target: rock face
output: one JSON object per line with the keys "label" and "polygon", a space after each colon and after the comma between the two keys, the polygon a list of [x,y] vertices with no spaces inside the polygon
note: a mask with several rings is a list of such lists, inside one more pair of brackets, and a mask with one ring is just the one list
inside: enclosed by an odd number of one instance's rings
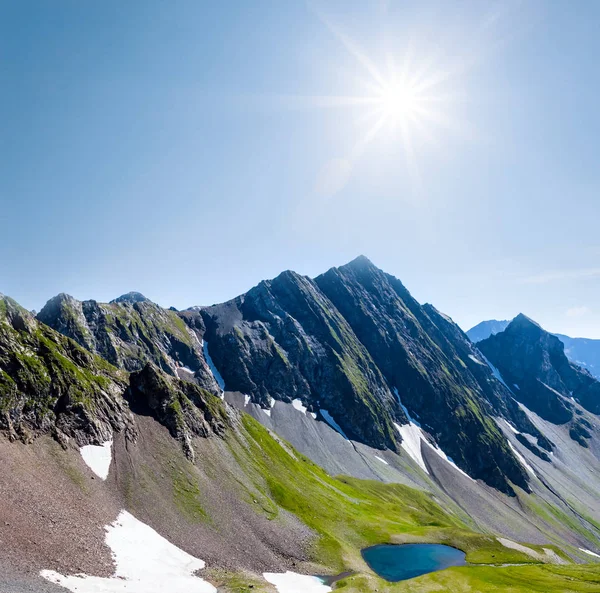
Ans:
{"label": "rock face", "polygon": [[[565,346],[564,352],[568,359],[575,364],[588,370],[596,379],[600,379],[600,340],[583,338],[574,338],[561,334],[554,334]],[[468,337],[475,343],[479,342],[505,330],[511,322],[507,321],[488,320],[480,323],[467,331]]]}
{"label": "rock face", "polygon": [[477,343],[491,336],[504,331],[511,321],[508,320],[490,320],[486,321],[483,321],[467,331],[467,335],[473,343]]}
{"label": "rock face", "polygon": [[[222,400],[194,382],[171,376],[148,361],[139,371],[130,374],[115,367],[98,355],[88,351],[73,340],[42,323],[11,299],[0,295],[0,430],[7,432],[10,438],[29,442],[39,434],[50,433],[65,446],[69,437],[79,445],[100,444],[112,439],[113,432],[125,431],[128,438],[135,439],[137,432],[132,411],[151,416],[167,427],[173,436],[180,441],[187,456],[193,458],[192,437],[222,436],[231,419]],[[76,301],[61,299],[69,304],[69,308],[63,306],[62,327],[64,331],[79,327],[71,317],[65,317],[64,311],[78,310]],[[133,307],[147,303],[136,301]],[[183,323],[178,317],[177,329]],[[91,337],[86,332],[79,337]]]}
{"label": "rock face", "polygon": [[[132,375],[121,378],[120,391],[135,410],[156,417],[181,442],[188,456],[192,456],[191,437],[220,434],[229,421],[219,398],[212,396],[224,389],[242,393],[269,412],[275,400],[290,402],[297,399],[320,420],[327,422],[346,437],[380,449],[397,449],[402,443],[400,427],[416,417],[424,433],[465,472],[506,493],[514,494],[514,485],[529,490],[527,474],[494,420],[504,418],[517,430],[536,439],[524,445],[544,460],[554,445],[535,427],[515,399],[555,422],[570,422],[571,437],[585,447],[589,433],[583,419],[574,417],[570,396],[595,413],[600,412],[597,381],[566,359],[560,341],[520,315],[505,331],[482,341],[480,351],[450,318],[430,305],[420,305],[399,280],[381,271],[363,256],[348,264],[331,270],[313,280],[288,271],[223,304],[178,311],[161,308],[138,293],[130,293],[105,304],[60,295],[50,300],[32,323],[51,333],[44,323],[79,343],[63,342],[89,365],[101,357]],[[26,323],[13,316],[13,329]],[[108,375],[119,373],[105,362]]]}
{"label": "rock face", "polygon": [[511,483],[527,489],[527,477],[491,416],[502,416],[538,438],[539,445],[550,450],[550,445],[513,401],[509,390],[496,379],[481,355],[457,325],[430,306],[420,306],[398,280],[384,273],[362,256],[348,265],[331,270],[313,280],[287,271],[271,281],[263,282],[246,294],[224,304],[200,309],[206,328],[204,336],[215,364],[223,376],[228,390],[242,392],[265,408],[270,407],[271,398],[289,401],[298,398],[312,411],[326,410],[347,436],[375,447],[396,447],[400,437],[393,424],[407,424],[404,405],[437,443],[466,472],[505,492],[513,493]]}
{"label": "rock face", "polygon": [[99,357],[88,352],[71,340],[41,323],[11,299],[0,296],[0,428],[7,431],[11,437],[26,441],[41,433],[52,433],[63,442],[65,436],[75,439],[78,444],[99,444],[110,439],[113,431],[133,430],[132,417],[122,395],[128,384],[128,377]]}
{"label": "rock face", "polygon": [[92,300],[81,302],[68,295],[61,294],[48,301],[36,318],[64,335],[69,337],[91,352],[98,354],[117,367],[132,372],[142,370],[149,361],[169,374],[195,380],[203,387],[214,393],[218,392],[218,387],[205,361],[197,333],[202,334],[204,329],[200,317],[194,318],[192,328],[174,311],[164,309],[137,293],[128,293],[106,305]]}
{"label": "rock face", "polygon": [[264,281],[244,295],[224,304],[200,310],[206,326],[205,339],[214,362],[224,379],[227,389],[250,395],[255,402],[266,408],[271,407],[271,399],[289,401],[300,399],[310,410],[323,411],[337,422],[347,436],[379,448],[396,448],[398,437],[392,421],[407,422],[406,416],[365,347],[357,338],[348,323],[312,280],[289,271],[270,281]]}
{"label": "rock face", "polygon": [[490,419],[490,415],[503,416],[541,437],[510,398],[510,394],[495,377],[465,335],[453,322],[430,305],[421,306],[410,294],[400,281],[378,269],[367,258],[361,257],[345,266],[334,268],[316,279],[316,283],[346,319],[377,365],[388,382],[398,393],[402,402],[460,467],[469,473],[506,492],[512,491],[507,479],[526,489],[526,478],[521,467],[509,450],[505,438]]}
{"label": "rock face", "polygon": [[130,388],[127,395],[133,410],[139,413],[148,413],[168,428],[172,436],[181,441],[186,455],[193,460],[194,456],[191,440],[192,436],[208,437],[214,434],[222,436],[231,423],[222,400],[192,382],[179,380],[163,373],[149,362],[142,370],[132,374],[130,380]]}
{"label": "rock face", "polygon": [[584,445],[587,432],[585,426],[576,417],[572,402],[576,402],[594,414],[600,414],[600,383],[588,372],[569,361],[564,351],[564,346],[560,339],[544,330],[535,322],[521,314],[512,321],[505,331],[490,337],[477,345],[498,369],[508,384],[512,386],[514,397],[543,418],[556,424],[572,423],[571,427],[572,437]]}

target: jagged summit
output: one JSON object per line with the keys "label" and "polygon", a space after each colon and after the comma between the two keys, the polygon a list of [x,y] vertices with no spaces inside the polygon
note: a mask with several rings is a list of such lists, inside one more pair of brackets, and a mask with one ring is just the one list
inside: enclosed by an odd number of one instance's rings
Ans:
{"label": "jagged summit", "polygon": [[110,302],[110,304],[121,303],[129,303],[150,302],[150,300],[142,294],[136,291],[132,291],[118,297]]}
{"label": "jagged summit", "polygon": [[509,324],[507,327],[508,330],[512,326],[513,331],[516,328],[524,329],[535,330],[543,332],[543,328],[535,321],[533,319],[522,313],[519,313]]}
{"label": "jagged summit", "polygon": [[369,258],[365,255],[361,254],[346,264],[339,267],[346,268],[344,267],[355,268],[377,268]]}

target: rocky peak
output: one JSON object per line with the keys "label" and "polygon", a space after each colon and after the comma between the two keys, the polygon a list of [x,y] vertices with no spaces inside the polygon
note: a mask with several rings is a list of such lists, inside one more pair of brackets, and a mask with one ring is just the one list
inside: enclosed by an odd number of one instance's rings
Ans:
{"label": "rocky peak", "polygon": [[199,315],[187,315],[165,309],[135,292],[109,303],[99,303],[93,300],[81,302],[67,295],[59,295],[50,300],[38,315],[39,320],[73,340],[91,352],[98,354],[117,367],[130,372],[141,370],[149,361],[167,373],[175,376],[181,374],[188,380],[195,381],[210,391],[217,393],[219,389],[204,358],[201,342],[204,326],[198,322]]}
{"label": "rocky peak", "polygon": [[144,302],[151,302],[144,295],[138,292],[132,291],[118,297],[110,302],[110,304],[131,303],[129,304]]}
{"label": "rocky peak", "polygon": [[505,330],[479,342],[478,346],[488,359],[498,368],[506,383],[514,387],[513,393],[516,399],[545,419],[557,424],[564,424],[573,421],[574,416],[572,401],[576,401],[593,413],[600,413],[600,382],[596,381],[590,374],[568,360],[564,352],[564,345],[557,337],[547,332],[539,324],[522,314],[514,319]]}
{"label": "rocky peak", "polygon": [[[526,475],[507,447],[505,440],[496,427],[482,420],[489,409],[511,398],[494,379],[484,363],[475,363],[469,356],[477,359],[467,338],[451,319],[438,313],[434,308],[421,306],[398,279],[381,271],[362,257],[358,262],[335,268],[316,278],[315,282],[347,321],[391,386],[396,390],[401,401],[459,466],[470,474],[506,492],[513,492],[507,479],[527,489]],[[501,411],[509,411],[510,402]]]}

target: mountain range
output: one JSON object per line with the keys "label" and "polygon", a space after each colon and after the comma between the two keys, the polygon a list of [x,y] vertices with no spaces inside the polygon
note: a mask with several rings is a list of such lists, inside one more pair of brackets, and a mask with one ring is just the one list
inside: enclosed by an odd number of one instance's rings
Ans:
{"label": "mountain range", "polygon": [[[288,270],[225,303],[179,310],[162,308],[137,292],[104,303],[58,294],[35,316],[8,297],[0,296],[0,493],[0,541],[11,543],[0,550],[0,591],[117,591],[128,582],[135,591],[280,591],[497,591],[598,591],[600,571],[600,485],[600,382],[573,360],[573,349],[522,314],[510,322],[484,322],[466,334],[434,305],[418,303],[402,283],[362,256],[313,279]],[[393,585],[372,573],[360,550],[375,543],[442,542],[466,551],[469,565]],[[124,542],[153,542],[163,552],[133,559]],[[144,581],[152,571],[169,576],[168,583]],[[309,575],[340,575],[336,580]]]}

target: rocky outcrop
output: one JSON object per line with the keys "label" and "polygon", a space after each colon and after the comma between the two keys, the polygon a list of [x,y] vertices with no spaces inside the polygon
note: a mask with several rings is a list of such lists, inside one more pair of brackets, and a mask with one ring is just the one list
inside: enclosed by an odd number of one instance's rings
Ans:
{"label": "rocky outcrop", "polygon": [[299,398],[311,411],[322,411],[334,418],[347,436],[379,448],[396,448],[399,437],[393,426],[393,421],[405,423],[407,419],[376,365],[363,345],[357,338],[348,323],[312,280],[288,271],[273,280],[262,282],[243,296],[221,305],[205,308],[200,311],[206,325],[205,339],[212,358],[224,379],[227,389],[250,395],[253,401],[266,408],[270,407],[272,398],[287,402]]}
{"label": "rocky outcrop", "polygon": [[113,367],[101,358],[88,352],[73,341],[39,322],[13,300],[0,295],[0,429],[7,431],[10,437],[28,441],[41,433],[51,433],[64,443],[69,436],[80,445],[101,443],[111,438],[113,431],[128,431],[131,437],[134,433],[133,420],[122,394],[128,385],[127,375]]}
{"label": "rocky outcrop", "polygon": [[136,413],[149,414],[167,427],[174,438],[180,440],[187,456],[193,460],[194,454],[192,443],[192,436],[207,437],[214,435],[223,436],[226,427],[231,425],[225,406],[222,400],[194,383],[177,379],[164,374],[149,362],[142,370],[132,374],[130,378],[130,387],[127,396],[132,408]]}
{"label": "rocky outcrop", "polygon": [[560,339],[544,330],[536,323],[521,313],[510,324],[505,331],[492,336],[477,345],[498,369],[507,383],[511,386],[515,398],[543,418],[556,424],[572,423],[571,436],[579,442],[586,439],[587,430],[576,417],[573,402],[576,402],[594,414],[600,414],[600,383],[587,371],[570,362],[564,352],[564,346]]}
{"label": "rocky outcrop", "polygon": [[209,391],[217,393],[219,389],[210,370],[205,361],[199,336],[204,332],[200,316],[189,326],[177,312],[164,309],[137,293],[128,293],[106,305],[92,300],[82,302],[62,293],[49,301],[36,317],[42,322],[72,339],[91,352],[98,354],[115,366],[131,372],[140,371],[149,361],[168,374],[195,381]]}

